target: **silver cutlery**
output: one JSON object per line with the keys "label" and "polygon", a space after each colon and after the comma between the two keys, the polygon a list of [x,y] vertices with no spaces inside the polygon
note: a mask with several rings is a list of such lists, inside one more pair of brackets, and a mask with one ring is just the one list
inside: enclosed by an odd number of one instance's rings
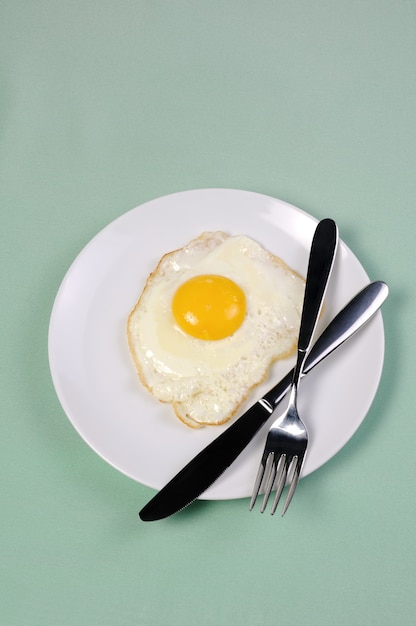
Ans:
{"label": "silver cutlery", "polygon": [[[288,391],[293,377],[293,369],[286,376],[225,430],[199,452],[172,478],[149,501],[139,512],[140,519],[144,521],[156,521],[173,515],[192,503],[204,492],[229,468],[259,431],[269,420],[273,412]],[[375,281],[366,286],[348,302],[329,324],[318,338],[305,361],[304,376],[346,342],[368,323],[374,316],[388,297],[388,286],[382,281]]]}
{"label": "silver cutlery", "polygon": [[332,219],[324,219],[318,223],[313,237],[309,259],[297,349],[297,357],[291,385],[288,405],[283,414],[276,419],[269,430],[254,486],[249,508],[253,508],[261,488],[265,489],[261,512],[265,511],[272,488],[276,485],[276,493],[270,514],[275,513],[284,487],[288,479],[290,486],[282,510],[283,517],[291,501],[298,483],[308,444],[308,432],[298,413],[297,406],[298,385],[302,376],[306,359],[309,353],[336,254],[338,239],[338,228]]}

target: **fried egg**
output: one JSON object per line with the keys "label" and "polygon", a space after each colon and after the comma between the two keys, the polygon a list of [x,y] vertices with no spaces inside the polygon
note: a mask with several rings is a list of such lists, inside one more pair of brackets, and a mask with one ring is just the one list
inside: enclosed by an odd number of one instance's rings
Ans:
{"label": "fried egg", "polygon": [[259,243],[244,235],[230,236],[222,232],[205,232],[182,248],[166,254],[149,277],[138,301],[128,318],[127,331],[129,346],[140,380],[157,399],[171,404],[177,417],[190,427],[223,424],[231,418],[248,395],[251,389],[264,380],[272,362],[289,357],[296,349],[304,291],[304,280],[281,260],[263,248]]}

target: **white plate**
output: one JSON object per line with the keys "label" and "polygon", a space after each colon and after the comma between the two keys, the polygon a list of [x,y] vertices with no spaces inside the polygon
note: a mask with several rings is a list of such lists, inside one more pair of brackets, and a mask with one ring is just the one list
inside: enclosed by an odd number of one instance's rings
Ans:
{"label": "white plate", "polygon": [[[126,319],[140,294],[146,279],[164,253],[180,247],[205,230],[223,230],[231,234],[248,234],[305,276],[310,244],[317,220],[299,209],[271,197],[251,192],[223,189],[205,189],[181,192],[150,201],[122,215],[93,238],[71,265],[58,292],[51,316],[49,332],[49,356],[52,378],[63,409],[82,438],[106,461],[128,476],[152,488],[159,489],[190,459],[228,426],[190,429],[177,420],[170,406],[158,402],[139,383],[128,349],[126,337]],[[303,472],[304,477],[327,461],[349,440],[368,412],[380,380],[384,355],[384,333],[382,319],[379,312],[368,325],[304,379],[299,397],[299,409],[309,429],[310,445]],[[203,495],[203,499],[228,499],[250,496],[266,432],[262,430],[235,462]],[[359,261],[341,240],[327,296],[326,309],[320,325],[325,325],[369,280]],[[267,381],[254,392],[239,414],[279,380],[294,365],[291,359],[274,366]]]}

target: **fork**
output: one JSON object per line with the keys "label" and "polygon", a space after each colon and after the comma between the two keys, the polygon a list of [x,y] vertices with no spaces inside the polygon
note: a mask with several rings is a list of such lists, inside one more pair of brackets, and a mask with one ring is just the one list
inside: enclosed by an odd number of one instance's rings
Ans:
{"label": "fork", "polygon": [[253,509],[260,489],[265,488],[261,511],[265,511],[272,489],[276,484],[276,493],[271,509],[271,515],[275,513],[286,482],[290,485],[282,510],[282,517],[288,509],[298,483],[308,445],[308,435],[306,427],[299,416],[297,406],[298,384],[302,376],[304,364],[309,352],[334,262],[338,240],[338,230],[334,221],[328,218],[318,222],[312,241],[308,265],[297,351],[297,359],[291,384],[288,406],[284,413],[276,419],[269,430],[254,486],[249,508]]}

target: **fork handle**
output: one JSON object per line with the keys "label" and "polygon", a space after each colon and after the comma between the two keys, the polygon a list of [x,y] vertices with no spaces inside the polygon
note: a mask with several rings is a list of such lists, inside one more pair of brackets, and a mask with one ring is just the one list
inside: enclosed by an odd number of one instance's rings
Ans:
{"label": "fork handle", "polygon": [[327,218],[319,222],[314,234],[311,246],[306,281],[302,315],[299,334],[298,347],[298,352],[308,352],[316,326],[327,286],[329,277],[333,266],[338,240],[338,229],[335,222],[331,219]]}

